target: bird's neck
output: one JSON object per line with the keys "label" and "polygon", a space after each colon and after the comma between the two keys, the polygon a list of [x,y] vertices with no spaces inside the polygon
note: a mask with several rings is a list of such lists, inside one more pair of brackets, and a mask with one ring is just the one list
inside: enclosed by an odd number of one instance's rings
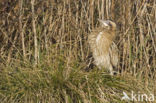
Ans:
{"label": "bird's neck", "polygon": [[108,30],[104,31],[107,32],[103,34],[106,34],[104,36],[111,41],[113,41],[115,38],[115,31],[113,30]]}

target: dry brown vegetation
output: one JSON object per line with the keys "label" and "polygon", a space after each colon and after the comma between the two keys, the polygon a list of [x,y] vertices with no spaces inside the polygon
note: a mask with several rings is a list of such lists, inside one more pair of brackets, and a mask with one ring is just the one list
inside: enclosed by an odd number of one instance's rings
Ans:
{"label": "dry brown vegetation", "polygon": [[[51,68],[50,70],[55,71],[59,68],[62,68],[63,75],[65,79],[69,79],[72,68],[76,68],[77,70],[81,70],[87,67],[88,56],[90,55],[89,47],[87,41],[88,34],[98,25],[97,18],[104,19],[110,19],[116,22],[118,27],[116,41],[115,41],[119,49],[120,57],[120,62],[118,68],[121,72],[121,77],[126,77],[131,76],[135,80],[143,82],[144,87],[149,88],[153,93],[156,80],[156,12],[156,0],[13,0],[0,0],[0,67],[1,77],[8,75],[8,79],[10,74],[2,75],[2,73],[10,73],[15,72],[14,69],[24,68],[24,72],[28,68],[33,71],[37,69],[38,71],[42,71],[46,72]],[[59,99],[55,98],[58,102],[63,101],[67,101],[69,97],[63,97]],[[89,101],[89,97],[86,101],[85,95],[80,97],[83,102]],[[77,90],[76,93],[84,94],[84,91]],[[76,88],[71,86],[71,83],[67,83],[67,87]],[[69,92],[65,90],[63,93],[67,95]],[[0,89],[2,92],[4,88],[1,87]],[[105,98],[103,101],[110,101]],[[1,83],[4,78],[0,79]],[[94,96],[101,100],[98,96]],[[41,100],[45,99],[42,96]],[[0,93],[1,96],[4,93]],[[73,93],[73,98],[75,98]],[[80,98],[74,99],[76,100]]]}

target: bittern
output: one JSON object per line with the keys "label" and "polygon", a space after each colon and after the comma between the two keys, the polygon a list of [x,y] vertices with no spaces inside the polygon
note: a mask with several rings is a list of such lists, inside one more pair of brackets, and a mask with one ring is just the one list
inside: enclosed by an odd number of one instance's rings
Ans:
{"label": "bittern", "polygon": [[118,63],[118,52],[116,44],[113,42],[115,38],[116,34],[115,31],[116,33],[116,25],[113,21],[109,20],[103,21],[105,20],[99,20],[99,21],[102,25],[99,27],[93,30],[89,36],[88,35],[88,40],[94,60],[94,64],[100,69],[104,68],[105,69],[109,70],[111,75],[115,74],[114,73],[114,70],[112,69],[116,68],[116,67]]}

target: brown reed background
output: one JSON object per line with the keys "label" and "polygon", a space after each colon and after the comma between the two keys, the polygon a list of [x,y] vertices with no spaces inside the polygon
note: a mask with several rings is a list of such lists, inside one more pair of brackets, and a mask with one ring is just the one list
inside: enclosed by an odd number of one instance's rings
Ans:
{"label": "brown reed background", "polygon": [[31,64],[34,65],[40,65],[45,64],[53,67],[58,68],[57,60],[62,60],[68,72],[70,72],[70,68],[72,68],[72,65],[76,63],[83,69],[88,65],[86,62],[90,53],[87,41],[87,37],[92,30],[93,29],[98,26],[97,18],[104,19],[109,19],[115,21],[118,27],[117,32],[117,36],[115,42],[119,48],[120,58],[120,62],[118,66],[123,76],[130,74],[135,78],[140,79],[144,81],[146,86],[148,86],[156,80],[156,32],[156,0],[13,0],[0,0],[0,63],[1,67],[16,65],[16,64],[23,65]]}

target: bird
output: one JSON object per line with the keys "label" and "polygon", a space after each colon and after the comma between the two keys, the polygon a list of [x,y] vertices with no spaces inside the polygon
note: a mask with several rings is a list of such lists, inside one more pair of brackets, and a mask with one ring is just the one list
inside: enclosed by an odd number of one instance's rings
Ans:
{"label": "bird", "polygon": [[101,25],[93,30],[92,31],[88,36],[88,41],[92,54],[92,55],[94,59],[93,63],[100,69],[101,69],[105,68],[103,69],[109,70],[110,74],[110,75],[114,75],[116,72],[113,70],[117,67],[118,61],[118,51],[117,46],[114,42],[114,40],[116,36],[116,23],[110,20],[104,20],[98,19],[98,21],[99,21]]}

